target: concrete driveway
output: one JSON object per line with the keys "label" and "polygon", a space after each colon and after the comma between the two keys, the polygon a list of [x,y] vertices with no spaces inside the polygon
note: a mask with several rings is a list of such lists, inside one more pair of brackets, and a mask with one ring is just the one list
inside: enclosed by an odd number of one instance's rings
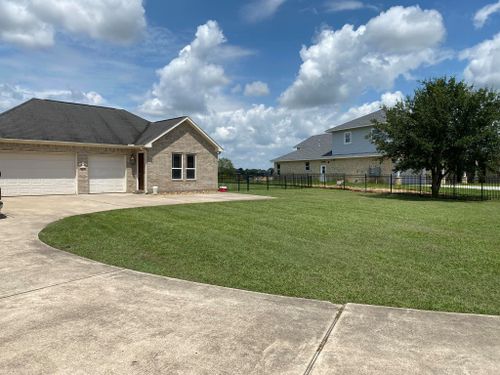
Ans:
{"label": "concrete driveway", "polygon": [[500,370],[500,317],[429,312],[349,304],[341,306],[326,302],[261,294],[156,276],[105,265],[51,248],[38,241],[37,234],[48,223],[69,215],[127,207],[237,200],[264,199],[258,196],[232,194],[228,193],[160,196],[120,195],[122,194],[5,198],[7,217],[0,220],[0,373],[50,374],[108,374],[113,373],[152,374],[398,374],[403,373],[498,374]]}

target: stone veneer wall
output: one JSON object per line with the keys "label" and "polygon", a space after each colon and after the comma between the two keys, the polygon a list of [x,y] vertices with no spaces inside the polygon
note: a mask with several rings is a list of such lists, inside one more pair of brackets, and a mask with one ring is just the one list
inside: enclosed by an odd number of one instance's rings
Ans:
{"label": "stone veneer wall", "polygon": [[[319,174],[321,165],[326,165],[326,173],[330,174],[333,173],[333,160],[323,160],[325,161],[317,160],[309,160],[310,166],[310,171],[305,171],[305,161],[298,161],[280,162],[281,175],[296,174],[298,175],[303,174]],[[276,166],[277,162],[273,165],[276,172]]]}
{"label": "stone veneer wall", "polygon": [[[218,152],[214,145],[212,144],[193,127],[188,123],[183,123],[163,137],[153,143],[152,149],[147,150],[146,156],[147,160],[147,191],[151,192],[153,186],[158,186],[160,192],[169,192],[213,190],[217,189],[218,181]],[[187,154],[192,154],[196,155],[196,180],[185,180],[185,171],[183,171],[183,180],[173,180],[171,175],[172,157],[173,153],[178,153],[183,154],[183,169],[186,165],[185,158]]]}
{"label": "stone veneer wall", "polygon": [[[305,169],[305,161],[290,161],[280,162],[280,171],[282,175],[291,174],[320,174],[320,165],[326,165],[326,174],[343,173],[350,175],[363,175],[368,172],[370,167],[376,167],[381,166],[381,175],[388,175],[392,173],[393,166],[391,160],[385,159],[382,163],[379,158],[373,157],[367,158],[343,158],[327,160],[314,160],[310,161],[310,170],[308,173]],[[277,168],[276,165],[278,163],[274,163],[275,172]]]}
{"label": "stone veneer wall", "polygon": [[34,144],[6,143],[0,142],[0,152],[39,152],[48,153],[52,152],[69,153],[76,153],[76,170],[78,181],[78,194],[89,194],[89,187],[88,168],[84,169],[79,168],[80,163],[84,162],[88,166],[88,161],[89,155],[96,154],[96,155],[107,154],[125,155],[127,162],[126,172],[127,178],[127,192],[134,192],[136,189],[136,166],[131,164],[129,156],[136,150],[119,148],[105,147],[74,146]]}

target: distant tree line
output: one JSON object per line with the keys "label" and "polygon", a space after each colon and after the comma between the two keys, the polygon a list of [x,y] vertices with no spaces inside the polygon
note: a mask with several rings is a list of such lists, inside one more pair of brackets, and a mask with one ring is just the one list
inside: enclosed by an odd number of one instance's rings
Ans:
{"label": "distant tree line", "polygon": [[220,158],[218,162],[218,171],[220,175],[231,176],[239,174],[239,175],[246,176],[254,177],[261,176],[271,176],[273,173],[273,167],[266,170],[262,169],[251,169],[235,168],[231,160],[227,158]]}

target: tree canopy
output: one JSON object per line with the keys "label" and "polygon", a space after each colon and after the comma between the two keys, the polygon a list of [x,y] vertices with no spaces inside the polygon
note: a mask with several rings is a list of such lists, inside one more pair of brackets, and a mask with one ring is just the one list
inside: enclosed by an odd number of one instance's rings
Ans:
{"label": "tree canopy", "polygon": [[408,97],[391,108],[383,107],[386,114],[386,122],[374,121],[375,129],[372,135],[372,141],[383,156],[392,159],[396,171],[425,170],[432,174],[432,196],[437,196],[444,177],[449,176],[459,180],[465,171],[470,176],[476,175],[483,179],[488,170],[498,170],[500,163],[500,95],[498,91],[483,88],[478,89],[454,78],[443,77],[422,81],[412,97]]}
{"label": "tree canopy", "polygon": [[231,160],[227,158],[220,158],[218,161],[218,170],[219,174],[230,175],[234,174],[235,172],[235,168]]}

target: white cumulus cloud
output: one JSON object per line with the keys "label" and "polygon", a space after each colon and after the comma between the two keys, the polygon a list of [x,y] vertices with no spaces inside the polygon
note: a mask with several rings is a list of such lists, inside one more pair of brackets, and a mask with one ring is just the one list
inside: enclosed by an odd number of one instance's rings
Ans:
{"label": "white cumulus cloud", "polygon": [[379,110],[384,105],[388,107],[393,107],[398,102],[404,100],[404,95],[400,90],[395,92],[387,92],[381,95],[380,100],[376,100],[371,102],[365,103],[359,106],[355,106],[350,108],[345,112],[338,117],[338,121],[336,121],[337,125]]}
{"label": "white cumulus cloud", "polygon": [[221,90],[230,83],[230,79],[226,76],[223,66],[217,63],[217,59],[221,56],[219,52],[226,40],[222,31],[216,21],[208,21],[207,23],[198,27],[194,40],[180,51],[177,57],[172,60],[165,66],[157,71],[159,81],[155,83],[147,99],[140,107],[141,112],[157,116],[164,115],[175,115],[201,113],[206,112],[209,108],[209,103],[213,103],[221,100]]}
{"label": "white cumulus cloud", "polygon": [[55,32],[62,31],[85,35],[95,39],[100,39],[116,43],[128,43],[138,38],[144,31],[146,26],[145,11],[141,0],[1,0],[0,5],[0,39],[5,42],[12,43],[26,47],[46,47],[54,45]]}
{"label": "white cumulus cloud", "polygon": [[229,157],[239,167],[269,167],[271,159],[292,151],[294,145],[314,134],[319,134],[336,125],[378,110],[383,105],[392,106],[399,100],[403,100],[403,95],[400,91],[383,93],[379,100],[352,107],[343,112],[332,108],[290,109],[281,107],[266,106],[262,104],[250,107],[233,110],[213,112],[192,117],[222,144],[225,150],[223,157]]}
{"label": "white cumulus cloud", "polygon": [[289,110],[282,107],[273,107],[260,104],[247,108],[242,108],[234,110],[213,112],[205,115],[194,116],[195,121],[211,134],[221,143],[225,150],[223,156],[228,157],[239,167],[270,167],[270,159],[293,150],[292,146],[311,135],[321,133],[332,126],[333,121],[336,111],[302,110]]}
{"label": "white cumulus cloud", "polygon": [[279,8],[286,0],[254,0],[242,8],[242,15],[244,19],[248,22],[258,22],[267,19],[271,17],[276,13]]}
{"label": "white cumulus cloud", "polygon": [[496,88],[500,88],[500,32],[491,39],[486,40],[471,48],[465,50],[460,53],[460,59],[469,61],[464,71],[464,78],[468,81],[477,85]]}
{"label": "white cumulus cloud", "polygon": [[500,0],[498,2],[486,5],[477,11],[474,16],[473,21],[476,28],[480,28],[483,27],[486,22],[491,15],[495,13],[500,12]]}
{"label": "white cumulus cloud", "polygon": [[78,90],[34,90],[16,85],[0,84],[0,110],[6,110],[32,98],[49,99],[97,105],[105,104],[105,100],[99,93],[92,91],[85,92]]}
{"label": "white cumulus cloud", "polygon": [[294,83],[281,94],[280,103],[290,108],[304,108],[344,102],[351,100],[368,89],[383,90],[390,89],[399,76],[405,75],[423,65],[435,63],[443,57],[439,48],[446,34],[441,14],[435,10],[423,10],[417,6],[406,7],[396,6],[380,14],[357,28],[346,23],[340,30],[325,29],[320,32],[314,44],[309,47],[303,47],[300,53],[303,62]]}
{"label": "white cumulus cloud", "polygon": [[267,84],[261,81],[255,81],[253,82],[245,85],[244,94],[246,96],[264,96],[269,95],[270,91]]}

